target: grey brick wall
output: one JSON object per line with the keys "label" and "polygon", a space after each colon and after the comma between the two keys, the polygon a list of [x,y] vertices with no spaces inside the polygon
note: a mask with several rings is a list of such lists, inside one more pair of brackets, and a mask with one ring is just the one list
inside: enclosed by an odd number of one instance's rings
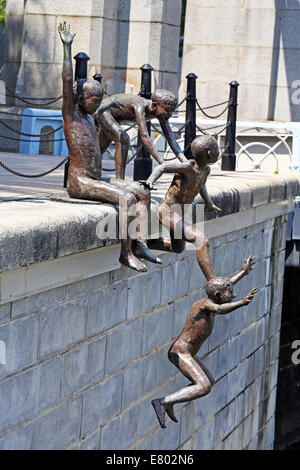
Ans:
{"label": "grey brick wall", "polygon": [[251,305],[225,316],[217,317],[213,333],[199,352],[199,356],[211,371],[216,381],[209,395],[186,405],[176,406],[177,424],[167,421],[167,431],[159,428],[151,404],[151,399],[171,393],[188,382],[167,359],[168,348],[183,326],[189,310],[194,301],[204,296],[204,278],[195,261],[195,251],[186,251],[181,254],[162,255],[163,266],[149,264],[150,272],[143,274],[124,268],[27,298],[0,307],[0,340],[5,341],[7,349],[7,365],[0,365],[0,400],[2,407],[0,418],[0,449],[272,449],[273,442],[284,260],[286,216],[281,217],[211,240],[211,251],[216,274],[232,274],[242,266],[243,258],[255,254],[258,267],[235,288],[239,298],[256,286],[260,291]]}

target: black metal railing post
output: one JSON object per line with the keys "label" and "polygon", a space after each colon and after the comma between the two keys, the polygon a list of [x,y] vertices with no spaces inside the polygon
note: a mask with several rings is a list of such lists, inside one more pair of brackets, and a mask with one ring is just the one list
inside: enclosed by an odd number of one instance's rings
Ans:
{"label": "black metal railing post", "polygon": [[196,81],[198,77],[193,73],[191,73],[186,76],[187,80],[187,88],[186,111],[186,120],[185,137],[185,141],[184,146],[185,150],[184,155],[185,153],[186,158],[192,159],[193,157],[190,147],[191,143],[196,137],[196,101],[197,103],[196,94]]}
{"label": "black metal railing post", "polygon": [[236,81],[232,81],[230,84],[230,91],[228,112],[227,123],[229,123],[226,130],[225,145],[225,150],[223,154],[222,159],[221,169],[229,171],[235,171],[236,165],[235,143],[236,137],[236,129],[237,111],[238,101],[237,103],[238,95],[238,89],[239,83]]}
{"label": "black metal railing post", "polygon": [[102,80],[103,77],[101,73],[97,73],[93,75],[93,79],[97,81],[101,84]]}
{"label": "black metal railing post", "polygon": [[75,73],[75,81],[78,79],[87,79],[87,64],[90,59],[90,58],[86,53],[82,52],[81,52],[74,56],[75,62],[76,60]]}
{"label": "black metal railing post", "polygon": [[[152,172],[152,159],[148,151],[141,145],[141,141],[140,134],[138,134],[138,140],[137,144],[138,148],[141,147],[134,161],[134,180],[145,180],[149,177]],[[146,64],[141,67],[142,74],[141,81],[141,89],[139,95],[147,99],[151,99],[151,92],[152,82],[151,77],[153,68],[150,64]],[[148,132],[151,136],[151,123],[147,123]]]}

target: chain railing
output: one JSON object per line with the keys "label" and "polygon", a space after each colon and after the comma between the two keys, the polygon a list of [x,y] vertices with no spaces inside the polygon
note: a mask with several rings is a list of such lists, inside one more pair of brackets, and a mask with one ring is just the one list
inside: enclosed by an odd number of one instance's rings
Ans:
{"label": "chain railing", "polygon": [[[185,120],[179,127],[173,126],[173,131],[178,137],[177,141],[181,144],[184,138],[183,151],[188,158],[192,158],[190,147],[192,141],[197,135],[197,131],[205,135],[209,135],[209,131],[215,131],[211,134],[215,136],[221,135],[226,130],[232,126],[232,121],[223,122],[206,127],[200,127],[196,122],[196,112],[197,110],[204,114],[208,119],[215,119],[223,115],[233,104],[233,98],[210,106],[202,107],[196,97],[196,75],[190,73],[187,77],[188,81],[187,92],[185,96],[178,104],[174,112],[173,116],[177,116],[184,111],[186,115]],[[134,179],[147,179],[152,170],[152,159],[149,153],[144,147],[138,133],[137,125],[135,123],[124,129],[124,132],[131,131],[131,144],[129,148],[129,155],[127,163],[134,161]],[[54,134],[62,129],[63,125],[49,131],[38,134],[33,134],[19,130],[6,122],[0,118],[0,124],[6,128],[19,136],[24,136],[29,138],[29,140],[18,137],[0,135],[0,138],[7,139],[12,141],[29,142],[51,142],[64,141],[66,138],[56,138],[50,139],[49,136]],[[8,85],[4,83],[8,96],[19,100],[34,107],[42,107],[53,104],[61,99],[62,95],[56,97],[44,98],[39,98],[23,96],[13,91]],[[153,143],[159,153],[163,152],[164,160],[169,151],[168,146],[164,138],[164,149],[157,138],[157,134],[163,138],[163,133],[158,124],[150,123],[147,124],[148,130],[150,137],[154,137]],[[151,73],[153,69],[148,63],[141,68],[142,72],[141,90],[139,94],[147,99],[151,99]],[[75,79],[87,77],[87,62],[89,58],[86,54],[82,53],[75,55],[76,64],[75,75]],[[46,172],[35,175],[25,175],[10,168],[0,162],[0,166],[15,175],[34,178],[46,175],[58,168],[67,161],[65,168],[65,181],[66,183],[69,161],[68,157],[58,165]],[[212,116],[205,110],[216,108],[226,104],[224,109],[216,115]],[[5,111],[0,111],[0,115],[21,117],[21,115],[16,113]],[[101,83],[102,78],[101,74],[95,74],[93,78]],[[113,159],[112,151],[109,148],[106,153]],[[115,169],[103,167],[103,171],[107,171],[111,172]],[[181,111],[180,107],[185,103],[187,108]],[[31,117],[31,115],[24,113],[22,117]],[[104,91],[105,96],[111,96],[108,92]],[[57,117],[57,115],[49,115],[45,117]],[[225,150],[229,147],[228,143],[225,143]],[[155,132],[151,132],[151,127]]]}

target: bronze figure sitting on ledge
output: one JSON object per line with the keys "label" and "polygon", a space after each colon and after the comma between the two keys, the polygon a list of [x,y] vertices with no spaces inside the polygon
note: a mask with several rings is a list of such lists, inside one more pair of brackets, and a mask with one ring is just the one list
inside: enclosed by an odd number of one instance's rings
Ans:
{"label": "bronze figure sitting on ledge", "polygon": [[[103,97],[103,88],[96,80],[78,81],[73,84],[73,77],[71,47],[75,34],[71,34],[70,29],[65,22],[59,25],[58,30],[63,43],[64,53],[63,71],[62,75],[63,81],[63,106],[62,110],[64,121],[64,130],[70,158],[70,164],[67,188],[68,194],[74,198],[97,200],[120,205],[120,215],[119,220],[121,244],[121,252],[119,260],[123,264],[141,272],[147,271],[146,265],[140,261],[138,257],[154,262],[161,262],[148,249],[145,238],[148,231],[148,218],[150,202],[149,190],[137,182],[130,182],[113,178],[107,183],[101,179],[101,154],[98,135],[93,116],[96,110],[100,113],[113,108],[121,108],[120,104],[112,101],[106,106],[99,108]],[[136,216],[128,211],[136,205],[138,215],[138,229],[137,240],[131,240],[127,229]]]}

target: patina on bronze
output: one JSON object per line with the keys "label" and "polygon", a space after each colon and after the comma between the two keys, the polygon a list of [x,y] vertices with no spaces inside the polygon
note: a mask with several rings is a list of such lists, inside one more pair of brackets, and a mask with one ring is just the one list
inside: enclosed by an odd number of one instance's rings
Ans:
{"label": "patina on bronze", "polygon": [[[64,57],[62,77],[63,81],[63,105],[62,110],[64,121],[64,130],[70,158],[70,165],[67,188],[68,194],[74,198],[98,200],[120,205],[120,215],[119,219],[121,240],[121,247],[120,262],[125,265],[141,272],[147,271],[147,267],[137,257],[143,258],[153,262],[161,262],[150,251],[147,247],[145,237],[148,227],[148,217],[150,201],[149,190],[139,183],[125,181],[113,178],[107,183],[101,179],[101,154],[98,135],[93,116],[96,110],[99,114],[115,107],[119,110],[123,105],[112,100],[103,107],[99,107],[103,97],[103,89],[100,83],[94,80],[80,80],[73,85],[73,77],[71,47],[75,34],[71,34],[70,29],[65,22],[58,25],[58,30],[63,43]],[[132,241],[128,233],[128,226],[136,217],[128,211],[136,204],[138,216],[138,229],[137,240]]]}
{"label": "patina on bronze", "polygon": [[196,359],[195,356],[204,342],[212,332],[216,315],[220,315],[227,314],[250,303],[257,292],[256,288],[252,289],[241,301],[230,303],[235,296],[233,292],[233,285],[250,272],[255,266],[254,256],[244,260],[244,264],[242,270],[237,274],[231,277],[215,277],[210,280],[206,286],[207,297],[194,303],[189,313],[184,329],[169,349],[168,356],[169,360],[178,368],[183,375],[191,381],[190,385],[164,397],[155,399],[151,402],[156,413],[159,423],[162,428],[166,427],[165,421],[166,413],[173,421],[177,422],[173,407],[175,403],[189,402],[206,395],[210,392],[211,388],[214,383],[214,379],[209,371],[200,360]]}
{"label": "patina on bronze", "polygon": [[116,178],[124,178],[130,140],[128,134],[122,130],[121,125],[126,123],[137,124],[143,145],[160,165],[163,161],[154,147],[148,132],[146,123],[154,119],[158,119],[163,133],[170,147],[181,162],[186,160],[179,146],[176,141],[168,121],[177,106],[177,100],[174,94],[166,90],[158,89],[152,95],[150,100],[137,95],[129,94],[117,94],[103,100],[103,105],[109,105],[112,101],[117,101],[124,107],[120,108],[111,108],[98,117],[96,112],[96,117],[100,125],[99,135],[101,152],[105,152],[113,140],[116,146],[115,155]]}
{"label": "patina on bronze", "polygon": [[[200,192],[205,204],[205,210],[213,212],[215,211],[220,212],[221,210],[213,204],[206,190],[206,181],[210,171],[210,165],[217,161],[219,154],[218,144],[212,136],[205,136],[198,137],[193,141],[191,147],[194,158],[193,160],[187,160],[184,156],[184,162],[166,162],[156,167],[151,175],[148,179],[145,184],[149,189],[153,189],[154,182],[164,173],[175,173],[173,180],[164,198],[159,205],[158,212],[158,216],[161,223],[170,229],[170,238],[163,238],[148,240],[147,244],[149,248],[180,253],[185,249],[185,241],[194,242],[196,247],[197,260],[207,280],[211,279],[214,275],[213,269],[209,253],[209,245],[206,236],[196,227],[187,224],[184,218],[184,209],[193,202],[196,196]],[[175,238],[173,234],[178,233],[178,227],[182,233],[182,239]],[[181,208],[181,214],[172,209],[177,208]]]}

